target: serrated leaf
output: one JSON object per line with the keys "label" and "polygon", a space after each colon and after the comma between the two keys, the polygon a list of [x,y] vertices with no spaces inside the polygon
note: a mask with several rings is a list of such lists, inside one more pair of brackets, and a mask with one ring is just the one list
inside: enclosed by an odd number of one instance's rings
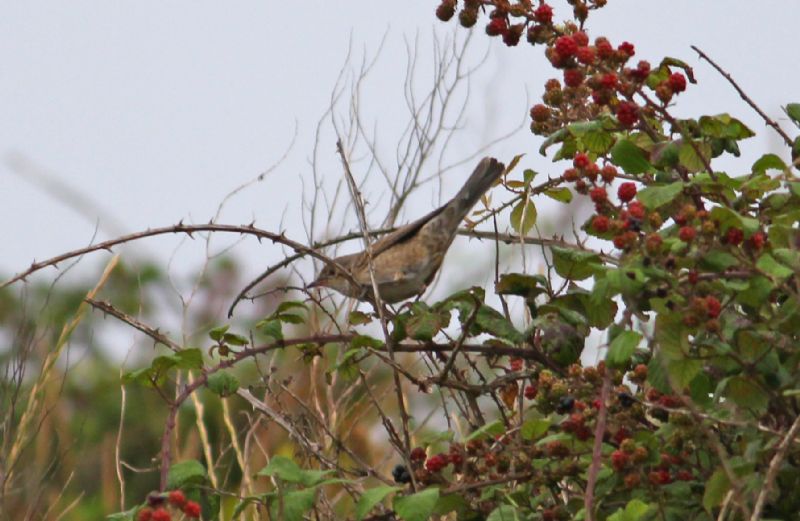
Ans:
{"label": "serrated leaf", "polygon": [[648,209],[653,210],[672,202],[683,190],[683,184],[679,182],[676,182],[661,186],[650,186],[639,191],[636,198],[641,201]]}
{"label": "serrated leaf", "polygon": [[275,515],[272,519],[278,519],[277,513],[281,512],[280,507],[282,505],[282,515],[281,519],[287,521],[303,521],[305,518],[305,513],[309,511],[314,505],[316,496],[317,487],[290,491],[284,494],[273,502],[271,510]]}
{"label": "serrated leaf", "polygon": [[568,203],[572,201],[573,195],[570,189],[566,187],[557,187],[559,188],[554,188],[544,191],[544,194],[553,199],[560,202],[564,203]]}
{"label": "serrated leaf", "polygon": [[527,235],[528,233],[535,224],[537,219],[537,211],[533,202],[529,199],[525,199],[519,202],[512,210],[510,218],[510,223],[513,229],[518,233],[522,235]]}
{"label": "serrated leaf", "polygon": [[648,160],[646,152],[637,146],[632,141],[625,139],[621,139],[611,148],[611,158],[613,163],[620,167],[628,174],[641,174],[652,170],[652,166]]}
{"label": "serrated leaf", "polygon": [[450,317],[434,312],[424,311],[424,312],[412,315],[406,323],[406,331],[409,337],[415,340],[425,341],[429,341],[446,325]]}
{"label": "serrated leaf", "polygon": [[188,460],[176,463],[171,466],[168,472],[167,481],[167,490],[182,489],[193,486],[204,484],[207,479],[207,475],[205,467],[198,460]]}
{"label": "serrated leaf", "polygon": [[750,379],[746,377],[737,375],[729,378],[725,384],[724,396],[740,407],[756,411],[764,410],[767,406],[769,402],[769,395],[758,385]]}
{"label": "serrated leaf", "polygon": [[417,493],[406,496],[395,496],[393,503],[393,507],[397,515],[405,521],[428,521],[433,512],[439,498],[440,492],[438,488],[432,487]]}
{"label": "serrated leaf", "polygon": [[256,326],[265,336],[270,337],[278,341],[283,340],[282,325],[281,321],[271,318],[259,321]]}
{"label": "serrated leaf", "polygon": [[624,331],[613,339],[609,347],[606,357],[606,361],[610,367],[619,368],[625,368],[629,365],[636,348],[639,344],[642,338],[641,334],[635,331]]}
{"label": "serrated leaf", "polygon": [[275,476],[286,482],[297,483],[309,487],[321,484],[326,477],[335,471],[329,470],[301,469],[294,461],[287,457],[278,455],[273,457],[268,464],[257,473],[258,476]]}
{"label": "serrated leaf", "polygon": [[710,160],[712,153],[710,145],[706,143],[694,142],[694,146],[689,142],[685,141],[680,145],[678,155],[680,164],[686,168],[690,172],[702,172],[705,168],[705,162]]}
{"label": "serrated leaf", "polygon": [[373,508],[383,501],[387,495],[402,489],[401,487],[389,486],[380,486],[365,491],[361,496],[358,501],[355,508],[355,515],[357,520],[362,520],[365,516],[371,512]]}
{"label": "serrated leaf", "polygon": [[534,440],[545,434],[553,423],[549,420],[544,418],[532,418],[525,421],[521,427],[520,434],[524,440]]}
{"label": "serrated leaf", "polygon": [[239,382],[237,378],[228,372],[224,371],[218,371],[208,377],[207,385],[210,390],[221,397],[225,397],[235,394],[239,387]]}
{"label": "serrated leaf", "polygon": [[526,298],[531,299],[546,291],[546,279],[540,275],[530,275],[518,273],[507,273],[501,275],[495,286],[495,292],[500,295],[514,295]]}

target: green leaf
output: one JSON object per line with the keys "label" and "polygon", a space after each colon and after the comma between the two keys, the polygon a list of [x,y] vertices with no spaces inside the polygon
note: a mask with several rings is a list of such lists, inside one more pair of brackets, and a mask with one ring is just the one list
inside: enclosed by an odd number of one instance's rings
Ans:
{"label": "green leaf", "polygon": [[505,433],[505,426],[501,420],[496,420],[487,424],[486,424],[472,432],[466,439],[466,441],[470,441],[476,439],[491,437]]}
{"label": "green leaf", "polygon": [[302,469],[292,460],[284,456],[274,456],[270,461],[268,465],[262,469],[256,474],[259,476],[275,476],[286,482],[298,483],[308,487],[320,484],[329,475],[334,472],[330,470],[323,471],[310,469]]}
{"label": "green leaf", "polygon": [[766,409],[769,401],[769,395],[758,385],[750,379],[743,376],[737,375],[729,378],[725,383],[725,389],[724,393],[725,397],[733,402],[737,405],[742,408],[758,411]]}
{"label": "green leaf", "polygon": [[205,467],[198,460],[186,460],[172,465],[168,471],[167,482],[167,489],[169,490],[186,488],[191,486],[204,484],[207,480],[207,475]]}
{"label": "green leaf", "polygon": [[237,378],[228,372],[224,371],[218,371],[208,377],[207,385],[210,390],[221,397],[225,397],[235,394],[239,387],[239,383]]}
{"label": "green leaf", "polygon": [[228,344],[235,346],[244,346],[249,343],[249,339],[241,335],[236,334],[232,333],[224,333],[221,343]]}
{"label": "green leaf", "polygon": [[800,126],[800,104],[796,103],[791,103],[786,105],[786,112],[788,116],[795,124],[795,125]]}
{"label": "green leaf", "polygon": [[719,206],[712,209],[710,216],[714,220],[719,221],[722,228],[722,233],[726,232],[729,227],[736,227],[742,229],[747,237],[759,229],[760,224],[757,219],[743,216],[731,209],[723,206]]}
{"label": "green leaf", "polygon": [[520,433],[523,439],[528,440],[534,440],[545,434],[548,430],[552,423],[550,420],[543,418],[532,418],[525,421],[521,427]]}
{"label": "green leaf", "polygon": [[372,321],[372,317],[366,313],[359,311],[355,310],[350,312],[348,316],[348,323],[351,325],[360,325],[369,323]]}
{"label": "green leaf", "polygon": [[135,515],[137,514],[141,507],[137,506],[129,510],[112,514],[106,516],[106,519],[110,521],[132,521],[135,519]]}
{"label": "green leaf", "polygon": [[637,197],[648,209],[653,210],[672,202],[683,190],[683,184],[679,182],[674,182],[669,184],[661,186],[650,186],[639,191]]}
{"label": "green leaf", "polygon": [[762,156],[753,163],[752,170],[753,173],[762,174],[771,169],[783,171],[788,167],[781,158],[775,154],[770,153]]}
{"label": "green leaf", "polygon": [[535,224],[537,219],[537,211],[535,206],[530,199],[524,199],[515,206],[511,212],[510,221],[512,228],[518,233],[522,235],[527,235],[528,233]]}
{"label": "green leaf", "polygon": [[439,498],[440,493],[438,488],[432,487],[411,495],[405,496],[395,496],[393,503],[393,507],[398,516],[405,521],[428,521],[433,512]]}
{"label": "green leaf", "polygon": [[678,155],[680,164],[686,168],[690,172],[699,172],[705,170],[705,162],[710,160],[712,153],[711,148],[709,144],[695,141],[693,147],[691,142],[684,142],[680,145]]}
{"label": "green leaf", "polygon": [[592,252],[586,252],[568,248],[554,247],[551,248],[553,256],[553,261],[556,272],[563,278],[576,281],[583,280],[591,276],[602,267],[602,262],[597,254]]}
{"label": "green leaf", "polygon": [[720,506],[724,498],[731,488],[731,483],[723,468],[718,468],[712,475],[706,483],[702,502],[705,509],[710,512],[716,507]]}
{"label": "green leaf", "polygon": [[608,521],[639,521],[645,518],[649,511],[651,510],[652,506],[638,499],[634,499],[627,503],[625,509],[618,509],[615,513],[608,517]]}
{"label": "green leaf", "polygon": [[309,511],[314,505],[317,489],[318,488],[314,487],[305,489],[290,491],[277,498],[271,505],[271,513],[273,513],[273,519],[277,519],[280,512],[280,506],[282,503],[282,512],[283,516],[280,519],[287,521],[303,521],[305,513]]}
{"label": "green leaf", "polygon": [[647,158],[646,152],[637,146],[632,141],[625,139],[621,139],[611,148],[611,158],[613,163],[620,167],[628,174],[638,174],[651,171],[653,168]]}
{"label": "green leaf", "polygon": [[209,333],[209,337],[214,341],[219,342],[230,327],[228,324],[224,326],[220,326],[212,329]]}
{"label": "green leaf", "polygon": [[768,252],[759,257],[756,266],[759,270],[777,279],[782,280],[787,278],[793,274],[793,270],[779,263]]}
{"label": "green leaf", "polygon": [[570,189],[566,187],[559,187],[550,189],[544,191],[544,194],[553,199],[560,202],[564,203],[568,203],[572,201],[573,195]]}
{"label": "green leaf", "polygon": [[513,171],[516,167],[525,154],[523,153],[524,154],[519,154],[513,157],[506,167],[503,175],[506,175]]}
{"label": "green leaf", "polygon": [[384,345],[383,341],[373,337],[366,335],[357,335],[351,340],[350,344],[353,349],[364,348],[382,349]]}
{"label": "green leaf", "polygon": [[273,318],[270,318],[259,321],[256,326],[265,336],[270,337],[278,341],[283,340],[282,325],[282,321]]}
{"label": "green leaf", "polygon": [[411,339],[423,341],[430,341],[442,328],[446,326],[450,318],[448,314],[426,311],[422,311],[411,316],[406,325],[406,331]]}
{"label": "green leaf", "polygon": [[500,295],[514,295],[523,297],[528,299],[532,299],[546,291],[546,280],[540,275],[530,275],[518,273],[501,274],[499,279],[495,286],[496,293]]}
{"label": "green leaf", "polygon": [[606,356],[606,360],[610,367],[624,369],[629,365],[635,350],[642,338],[641,334],[635,331],[624,331],[613,339],[610,345]]}
{"label": "green leaf", "polygon": [[711,250],[702,256],[699,260],[702,267],[712,271],[719,272],[736,265],[740,262],[732,255],[726,252],[719,250]]}
{"label": "green leaf", "polygon": [[401,487],[389,486],[381,486],[364,491],[358,501],[355,508],[356,520],[362,520],[365,516],[371,512],[373,508],[384,500],[387,495],[402,489]]}
{"label": "green leaf", "polygon": [[526,519],[516,507],[511,505],[506,504],[499,506],[492,511],[486,519],[486,521],[519,521]]}
{"label": "green leaf", "polygon": [[570,135],[569,128],[562,128],[547,137],[540,147],[539,152],[542,156],[546,156],[547,148],[556,143],[562,142],[566,138]]}

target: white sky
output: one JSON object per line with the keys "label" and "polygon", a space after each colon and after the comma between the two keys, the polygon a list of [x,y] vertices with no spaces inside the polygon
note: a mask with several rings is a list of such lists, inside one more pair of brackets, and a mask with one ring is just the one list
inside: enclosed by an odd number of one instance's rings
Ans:
{"label": "white sky", "polygon": [[[38,260],[81,246],[92,240],[97,218],[107,227],[116,221],[125,232],[186,221],[207,222],[226,193],[265,170],[283,154],[297,126],[297,141],[287,160],[264,181],[232,200],[219,222],[243,224],[255,219],[257,226],[304,239],[299,225],[301,177],[306,176],[317,122],[328,106],[330,94],[350,44],[357,56],[372,55],[385,35],[387,41],[374,74],[364,89],[366,119],[377,127],[387,149],[407,115],[401,92],[407,58],[406,42],[419,35],[418,52],[423,62],[416,79],[424,87],[429,70],[433,30],[444,39],[451,36],[456,23],[443,24],[434,18],[435,0],[379,1],[371,0],[283,2],[140,1],[74,0],[67,2],[4,2],[0,7],[0,232],[4,247],[0,273],[11,274]],[[751,96],[794,135],[779,109],[781,104],[800,101],[800,70],[797,66],[797,30],[800,20],[797,1],[685,1],[609,0],[609,6],[590,20],[590,37],[606,33],[614,43],[629,39],[637,45],[637,57],[656,63],[663,54],[681,58],[693,65],[700,83],[680,97],[679,115],[700,115],[728,111],[744,120],[760,134],[742,147],[747,160],[725,163],[733,174],[743,174],[757,156],[778,143],[729,86],[688,48],[696,43],[732,73]],[[522,44],[512,50],[479,34],[472,47],[475,62],[489,47],[489,60],[475,79],[465,134],[454,145],[454,158],[514,127],[542,90],[543,81],[556,74],[541,60],[541,49]],[[102,212],[84,206],[88,218],[11,171],[22,156],[28,168],[42,169],[96,203]],[[555,173],[561,171],[536,154],[540,140],[525,130],[491,151],[506,161],[519,152],[529,152],[521,165]],[[251,274],[281,256],[276,247],[251,241],[237,250]],[[319,153],[331,184],[342,176],[331,135],[325,135]],[[166,260],[181,240],[175,237],[146,242],[138,248]],[[406,216],[424,212],[438,195],[425,194]],[[444,191],[447,196],[471,168],[452,172]],[[204,260],[195,250],[185,266],[188,272]]]}

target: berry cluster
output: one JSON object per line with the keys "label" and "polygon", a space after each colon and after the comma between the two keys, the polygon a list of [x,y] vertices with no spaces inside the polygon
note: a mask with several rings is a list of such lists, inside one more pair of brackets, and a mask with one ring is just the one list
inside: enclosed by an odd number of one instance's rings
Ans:
{"label": "berry cluster", "polygon": [[172,518],[172,512],[180,512],[187,518],[195,519],[200,518],[202,509],[197,502],[188,500],[185,495],[181,490],[173,490],[166,494],[151,494],[147,500],[147,505],[142,507],[137,511],[136,518],[137,521],[170,521]]}

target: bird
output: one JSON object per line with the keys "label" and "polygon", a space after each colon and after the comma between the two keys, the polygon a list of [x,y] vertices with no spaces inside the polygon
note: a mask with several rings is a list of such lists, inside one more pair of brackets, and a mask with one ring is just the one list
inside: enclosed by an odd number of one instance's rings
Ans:
{"label": "bird", "polygon": [[[460,223],[472,208],[503,174],[505,166],[494,158],[485,157],[479,163],[458,193],[445,204],[420,218],[386,235],[371,245],[372,267],[380,298],[384,302],[393,304],[421,294],[434,278],[455,236]],[[374,302],[367,250],[334,258],[334,263],[326,264],[314,281],[308,284],[306,288],[327,287],[351,298]],[[349,277],[342,272],[342,268],[348,271]]]}

